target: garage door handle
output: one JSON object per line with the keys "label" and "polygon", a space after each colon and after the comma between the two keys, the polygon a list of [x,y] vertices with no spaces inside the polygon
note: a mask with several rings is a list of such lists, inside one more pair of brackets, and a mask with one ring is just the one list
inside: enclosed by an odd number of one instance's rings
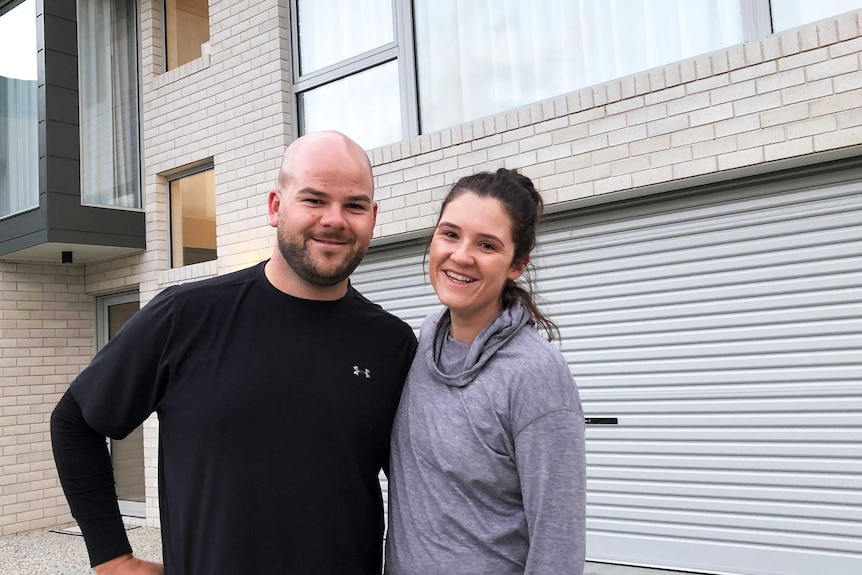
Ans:
{"label": "garage door handle", "polygon": [[618,418],[614,417],[585,417],[585,424],[592,425],[614,425],[618,424]]}

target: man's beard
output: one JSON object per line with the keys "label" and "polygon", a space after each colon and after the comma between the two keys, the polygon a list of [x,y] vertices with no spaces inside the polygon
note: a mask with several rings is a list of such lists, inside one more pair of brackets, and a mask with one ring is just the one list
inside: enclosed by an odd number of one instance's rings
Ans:
{"label": "man's beard", "polygon": [[[324,269],[310,255],[304,244],[309,239],[303,235],[299,242],[292,241],[288,234],[279,226],[277,237],[278,247],[283,258],[298,277],[309,284],[321,287],[331,287],[347,279],[359,264],[367,251],[367,246],[364,250],[354,242],[353,249],[340,263],[333,266],[328,266]],[[345,239],[338,236],[329,238],[342,241]]]}

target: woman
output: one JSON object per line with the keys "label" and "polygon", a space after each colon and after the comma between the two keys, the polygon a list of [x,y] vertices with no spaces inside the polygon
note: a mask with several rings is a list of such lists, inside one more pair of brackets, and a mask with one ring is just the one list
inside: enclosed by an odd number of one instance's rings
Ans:
{"label": "woman", "polygon": [[[391,445],[389,532],[386,553],[387,575],[430,575],[583,574],[585,535],[584,421],[578,393],[561,352],[549,342],[559,330],[537,307],[527,280],[527,290],[515,282],[526,273],[543,204],[530,179],[510,169],[464,177],[455,184],[445,199],[430,245],[429,274],[431,283],[444,309],[428,317],[422,325],[419,344],[395,420]],[[546,341],[536,328],[546,331]]]}

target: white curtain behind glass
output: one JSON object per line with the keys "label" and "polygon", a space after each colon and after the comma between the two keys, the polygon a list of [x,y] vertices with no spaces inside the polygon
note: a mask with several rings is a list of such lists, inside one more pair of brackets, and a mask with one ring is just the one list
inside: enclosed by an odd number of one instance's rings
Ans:
{"label": "white curtain behind glass", "polygon": [[29,0],[17,6],[0,17],[0,218],[38,206],[38,142],[36,34],[36,9],[34,0]]}
{"label": "white curtain behind glass", "polygon": [[134,208],[141,208],[140,190],[137,70],[135,7],[130,0],[78,0],[79,51],[79,81],[81,148],[82,202],[89,204]]}
{"label": "white curtain behind glass", "polygon": [[299,0],[298,5],[299,18],[300,70],[303,75],[389,43],[394,41],[393,15],[392,0],[350,0],[346,3],[342,0]]}
{"label": "white curtain behind glass", "polygon": [[724,0],[507,0],[415,0],[416,44],[421,124],[422,133],[431,131],[500,112],[637,72],[742,42],[742,25],[739,3]]}
{"label": "white curtain behind glass", "polygon": [[778,32],[801,26],[805,24],[854,10],[862,9],[862,0],[771,0],[770,4],[774,32]]}
{"label": "white curtain behind glass", "polygon": [[37,81],[24,80],[0,76],[0,218],[38,206],[38,148]]}

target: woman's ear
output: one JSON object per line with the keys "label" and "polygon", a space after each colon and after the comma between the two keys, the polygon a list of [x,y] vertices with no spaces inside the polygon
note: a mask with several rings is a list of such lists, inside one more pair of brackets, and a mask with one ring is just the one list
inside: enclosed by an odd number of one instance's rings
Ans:
{"label": "woman's ear", "polygon": [[514,261],[507,275],[508,279],[515,280],[519,278],[525,272],[530,260],[530,254],[525,255],[525,256]]}

